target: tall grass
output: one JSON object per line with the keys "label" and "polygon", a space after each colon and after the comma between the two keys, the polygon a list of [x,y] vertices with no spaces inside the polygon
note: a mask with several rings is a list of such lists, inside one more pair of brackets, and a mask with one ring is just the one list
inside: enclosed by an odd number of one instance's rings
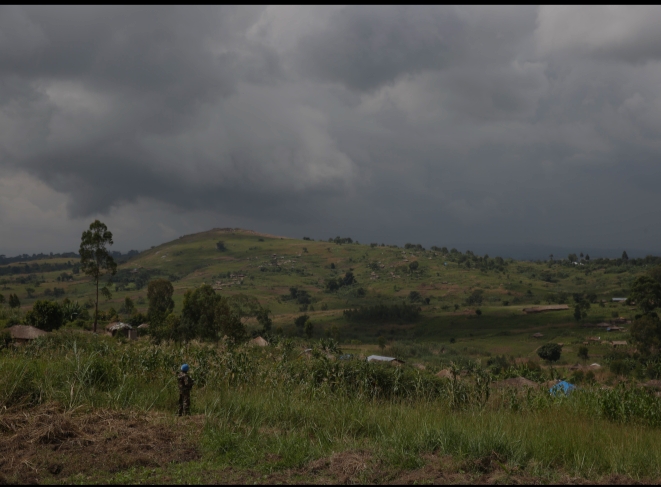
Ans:
{"label": "tall grass", "polygon": [[56,401],[69,408],[90,407],[129,408],[175,412],[177,401],[176,370],[183,361],[191,364],[197,385],[193,392],[193,413],[204,413],[206,420],[202,442],[210,458],[225,464],[254,467],[269,454],[278,459],[267,468],[296,467],[333,452],[357,449],[366,450],[395,468],[412,468],[422,465],[422,455],[429,453],[449,454],[461,458],[478,458],[495,455],[507,468],[519,468],[533,474],[559,469],[568,474],[590,477],[616,473],[637,477],[656,477],[661,469],[661,445],[657,442],[661,420],[661,399],[636,388],[624,386],[614,390],[583,389],[569,396],[552,397],[546,390],[506,390],[489,393],[487,372],[476,367],[468,379],[444,380],[424,371],[383,366],[356,361],[332,361],[319,349],[313,359],[302,359],[289,340],[263,350],[194,344],[184,346],[123,343],[111,339],[75,333],[59,333],[21,348],[0,352],[0,406],[12,407]]}

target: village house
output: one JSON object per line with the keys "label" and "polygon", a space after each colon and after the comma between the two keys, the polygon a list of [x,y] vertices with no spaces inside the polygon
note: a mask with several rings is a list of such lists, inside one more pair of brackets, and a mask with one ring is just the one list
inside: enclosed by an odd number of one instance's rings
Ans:
{"label": "village house", "polygon": [[19,344],[24,344],[29,342],[40,337],[48,335],[48,333],[35,327],[27,325],[15,325],[6,329],[9,332],[13,342]]}
{"label": "village house", "polygon": [[130,325],[125,323],[119,322],[113,322],[106,326],[105,330],[107,334],[114,337],[119,336],[123,336],[131,340],[137,340],[137,329],[135,329]]}

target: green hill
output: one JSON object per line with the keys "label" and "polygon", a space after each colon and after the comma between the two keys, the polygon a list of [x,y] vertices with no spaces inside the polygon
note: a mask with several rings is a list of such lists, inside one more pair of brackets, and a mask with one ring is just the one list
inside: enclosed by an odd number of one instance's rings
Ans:
{"label": "green hill", "polygon": [[[358,340],[375,342],[378,336],[399,340],[410,339],[433,341],[472,341],[471,345],[480,348],[480,340],[488,340],[488,349],[519,353],[529,351],[532,330],[549,329],[547,337],[560,339],[576,327],[573,315],[572,293],[591,295],[593,303],[586,319],[589,323],[602,321],[615,315],[630,316],[634,313],[626,305],[610,303],[613,296],[626,296],[630,283],[650,266],[604,260],[575,265],[567,261],[552,264],[507,260],[436,248],[432,250],[413,245],[408,248],[351,242],[337,238],[333,242],[286,238],[238,229],[215,229],[205,232],[184,236],[145,251],[119,266],[117,274],[111,279],[112,299],[100,303],[101,310],[119,309],[126,296],[132,297],[141,312],[146,312],[146,286],[150,279],[161,277],[171,279],[175,289],[175,302],[179,310],[184,292],[206,283],[224,295],[245,294],[255,297],[273,312],[275,327],[281,326],[285,332],[293,332],[293,318],[306,311],[315,323],[316,334],[322,335],[335,324],[345,341]],[[56,288],[58,296],[85,303],[94,293],[87,277],[60,269],[48,271],[47,259],[29,265],[41,264],[42,272],[5,273],[1,293],[17,292],[25,309],[35,300],[51,296]],[[347,321],[343,315],[344,309],[408,302],[421,309],[421,318],[413,323],[383,322],[357,323]],[[521,310],[526,307],[557,302],[570,304],[570,310],[527,315]],[[327,285],[330,280],[344,280],[348,272],[353,274],[355,282],[331,292]],[[70,259],[56,259],[58,264],[76,266]],[[517,335],[526,338],[522,341],[512,339]],[[219,250],[220,241],[225,249]]]}

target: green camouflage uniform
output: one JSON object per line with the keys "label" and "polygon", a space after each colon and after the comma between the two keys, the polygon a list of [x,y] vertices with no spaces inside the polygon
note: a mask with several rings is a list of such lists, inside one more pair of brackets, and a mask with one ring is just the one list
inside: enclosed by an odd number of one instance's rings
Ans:
{"label": "green camouflage uniform", "polygon": [[186,414],[190,415],[190,391],[195,383],[192,378],[188,376],[188,374],[184,372],[180,372],[178,376],[178,385],[180,394],[179,403],[179,416]]}

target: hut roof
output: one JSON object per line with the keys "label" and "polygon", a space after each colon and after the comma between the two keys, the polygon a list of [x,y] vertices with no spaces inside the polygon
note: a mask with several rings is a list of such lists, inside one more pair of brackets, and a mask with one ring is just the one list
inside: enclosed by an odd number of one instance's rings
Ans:
{"label": "hut roof", "polygon": [[38,338],[42,336],[46,336],[48,333],[35,327],[27,325],[14,325],[14,326],[7,328],[12,338],[15,339],[30,340]]}
{"label": "hut roof", "polygon": [[435,374],[437,377],[451,379],[453,378],[453,376],[449,369],[444,369]]}
{"label": "hut roof", "polygon": [[249,345],[263,347],[268,346],[268,342],[263,338],[259,336],[255,338],[251,340],[250,339]]}
{"label": "hut roof", "polygon": [[627,341],[613,341],[612,344],[614,346],[625,346],[627,345]]}
{"label": "hut roof", "polygon": [[144,323],[140,325],[136,328],[143,329],[149,328],[149,324],[148,323]]}
{"label": "hut roof", "polygon": [[539,333],[536,333],[531,336],[535,338],[539,338],[543,337],[543,334]]}
{"label": "hut roof", "polygon": [[134,328],[130,325],[125,323],[119,322],[113,322],[106,326],[106,331],[112,332],[124,329],[128,329],[130,330]]}

